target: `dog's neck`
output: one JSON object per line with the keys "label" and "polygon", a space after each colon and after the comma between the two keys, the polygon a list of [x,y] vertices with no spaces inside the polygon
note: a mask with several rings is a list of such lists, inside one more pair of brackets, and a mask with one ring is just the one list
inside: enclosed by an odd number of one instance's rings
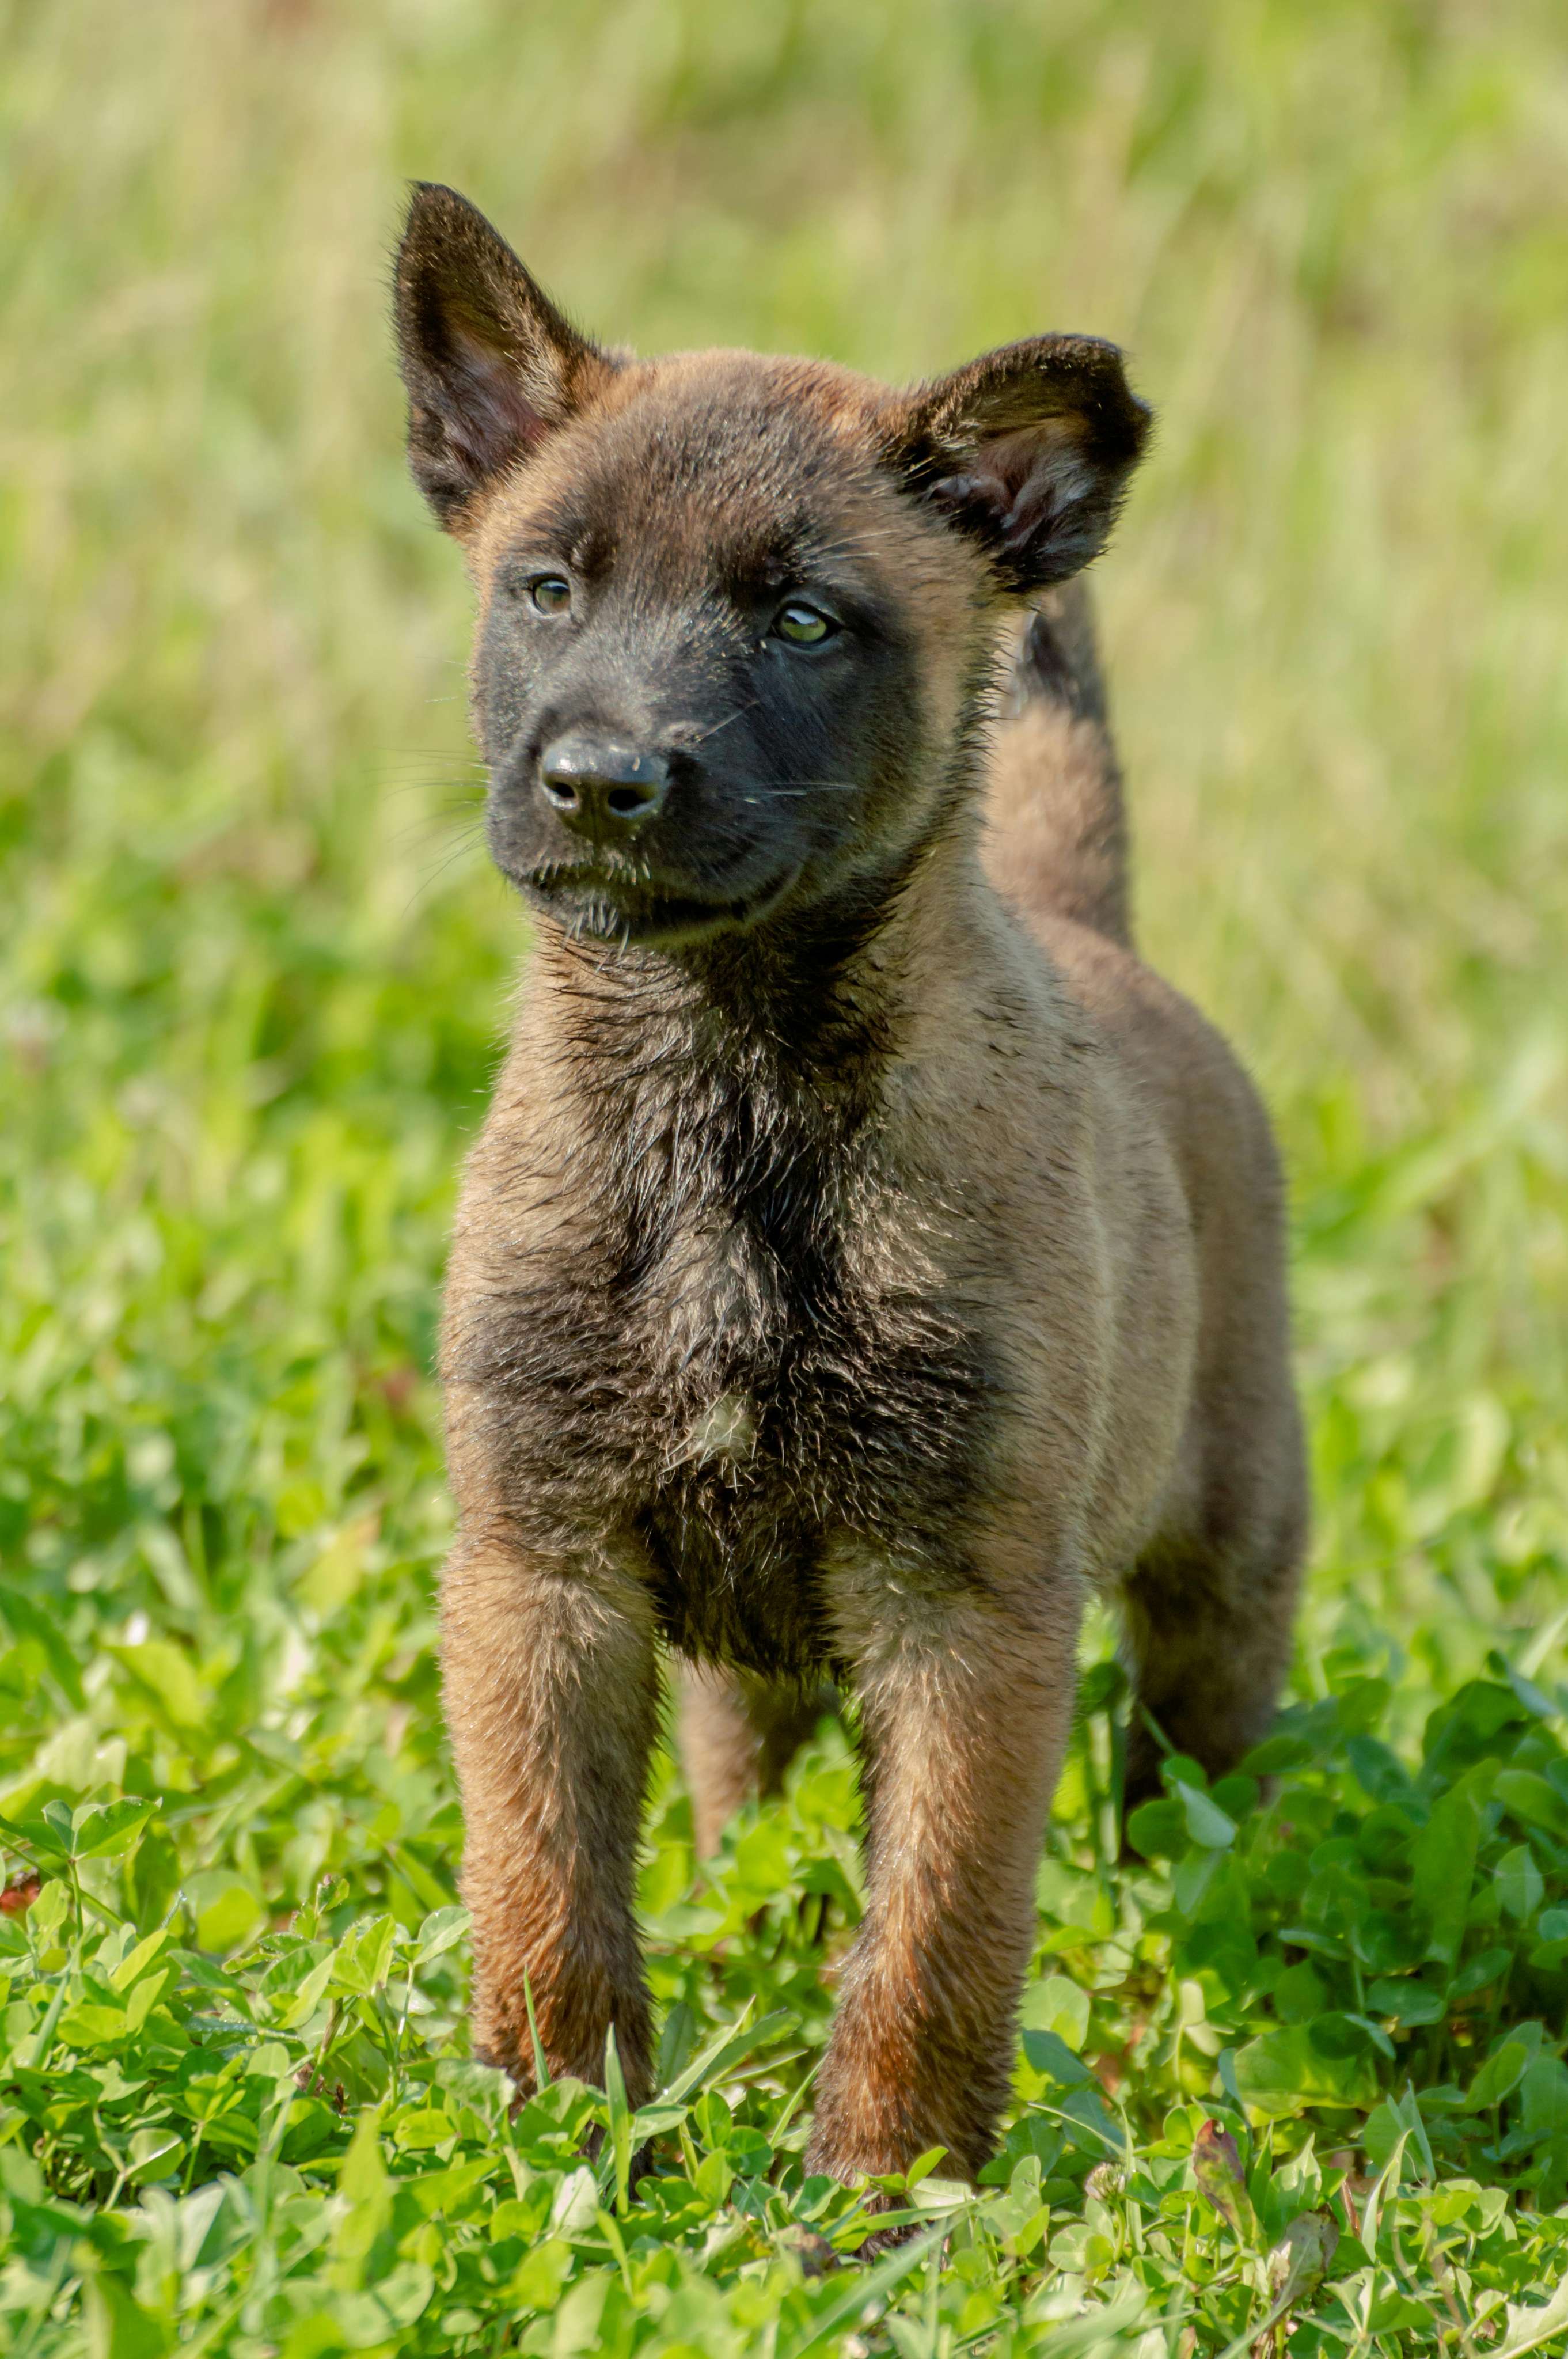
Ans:
{"label": "dog's neck", "polygon": [[535,953],[540,985],[555,1003],[551,1029],[560,1055],[555,1068],[562,1082],[591,1099],[601,1121],[645,1124],[655,1103],[674,1124],[748,1096],[817,1108],[821,1118],[854,1121],[868,1111],[906,1032],[919,961],[939,908],[947,931],[956,906],[991,895],[979,866],[976,825],[947,825],[907,863],[901,875],[878,887],[676,951],[598,945],[547,932]]}

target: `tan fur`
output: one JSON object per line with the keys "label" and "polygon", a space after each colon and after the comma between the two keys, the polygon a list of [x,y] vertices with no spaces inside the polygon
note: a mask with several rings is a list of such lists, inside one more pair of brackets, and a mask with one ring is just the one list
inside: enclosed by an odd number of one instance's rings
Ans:
{"label": "tan fur", "polygon": [[1034,1932],[1033,1887],[1044,1817],[1055,1784],[1074,1705],[1073,1644],[1080,1599],[1070,1582],[1041,1587],[1032,1535],[990,1531],[981,1546],[987,1593],[972,1600],[934,1599],[880,1563],[849,1557],[835,1566],[830,1593],[844,1654],[853,1667],[872,1772],[868,1797],[868,1912],[843,1976],[838,2018],[818,2086],[816,2124],[807,2165],[844,2177],[903,2169],[915,2153],[941,2145],[957,2173],[979,2169],[1011,2079],[1012,2015]]}
{"label": "tan fur", "polygon": [[833,1705],[832,1690],[822,1686],[803,1690],[687,1662],[678,1671],[680,1754],[692,1798],[694,1843],[699,1860],[711,1857],[728,1821],[748,1799],[777,1794],[796,1750]]}
{"label": "tan fur", "polygon": [[[589,940],[543,919],[505,1066],[465,1178],[449,1279],[443,1359],[461,1536],[444,1580],[445,1690],[468,1826],[463,1886],[475,1918],[476,2047],[531,2084],[525,1984],[552,2069],[597,2076],[612,2026],[634,2102],[649,2093],[650,2026],[630,1904],[662,1638],[687,1652],[685,1753],[702,1852],[746,1793],[776,1782],[829,1677],[857,1696],[867,1767],[868,1902],[818,2088],[810,2163],[850,2180],[942,2145],[963,2173],[984,2162],[1010,2083],[1016,1996],[1033,1934],[1033,1876],[1072,1712],[1078,1614],[1095,1583],[1122,1598],[1138,1706],[1130,1734],[1130,1795],[1157,1785],[1155,1737],[1222,1771],[1265,1731],[1285,1659],[1306,1514],[1282,1277],[1281,1182],[1264,1114],[1224,1043],[1130,948],[1122,800],[1082,592],[1048,590],[993,703],[987,799],[962,790],[977,705],[1011,589],[1054,531],[1073,564],[1104,535],[1119,478],[1073,524],[1081,481],[1138,421],[1100,347],[1014,348],[911,397],[816,365],[720,353],[626,364],[584,348],[461,201],[434,191],[435,227],[411,231],[401,277],[416,466],[469,553],[481,605],[476,706],[513,691],[495,652],[508,552],[535,550],[583,484],[611,484],[618,605],[603,609],[603,657],[665,682],[706,626],[728,555],[799,508],[842,574],[896,617],[908,679],[900,762],[864,769],[839,874],[875,855],[896,880],[820,971],[790,965],[812,913],[784,914],[689,955]],[[427,317],[454,236],[464,279],[461,334],[491,341],[460,373]],[[729,792],[726,824],[766,802],[836,780]],[[749,709],[738,701],[682,739],[697,746]],[[524,395],[507,390],[508,353],[527,345]],[[460,408],[477,375],[490,387],[470,428]]]}
{"label": "tan fur", "polygon": [[[528,2000],[552,2071],[597,2081],[603,2070],[608,2032],[613,2027],[628,2087],[639,2101],[648,2093],[651,2050],[648,2005],[632,1920],[633,1880],[648,1756],[656,1729],[658,1690],[652,1616],[643,1590],[623,1576],[564,1579],[529,1560],[503,1533],[466,1535],[443,1573],[444,1675],[450,1728],[466,1812],[464,1893],[474,1918],[475,2051],[533,2069]],[[461,1403],[453,1423],[460,1447]]]}

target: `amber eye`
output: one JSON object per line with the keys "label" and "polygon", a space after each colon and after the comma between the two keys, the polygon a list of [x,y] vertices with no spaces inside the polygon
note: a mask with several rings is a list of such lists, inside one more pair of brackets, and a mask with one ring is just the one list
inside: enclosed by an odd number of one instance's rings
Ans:
{"label": "amber eye", "polygon": [[794,646],[807,647],[819,646],[838,633],[839,625],[818,610],[802,602],[795,601],[787,603],[780,609],[773,624],[773,634]]}
{"label": "amber eye", "polygon": [[531,578],[526,587],[534,608],[542,614],[553,616],[564,614],[569,609],[571,597],[570,585],[563,576],[545,574]]}

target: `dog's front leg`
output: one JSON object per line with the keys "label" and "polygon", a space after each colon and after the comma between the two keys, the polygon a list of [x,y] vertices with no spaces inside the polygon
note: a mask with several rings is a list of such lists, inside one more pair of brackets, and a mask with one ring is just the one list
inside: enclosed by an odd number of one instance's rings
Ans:
{"label": "dog's front leg", "polygon": [[650,2091],[649,2008],[633,1911],[635,1861],[648,1762],[657,1723],[658,1689],[651,1612],[641,1586],[613,1570],[537,1562],[503,1534],[460,1541],[442,1582],[444,1689],[466,1820],[462,1892],[473,1917],[474,2053],[504,2068],[525,2091],[535,2079],[525,1992],[529,1991],[550,2072],[600,2082],[611,2026],[633,2105]]}
{"label": "dog's front leg", "polygon": [[1002,1600],[976,1589],[945,1598],[861,1577],[837,1616],[857,1676],[866,1756],[868,1912],[844,1973],[839,2007],[822,2071],[808,2166],[851,2182],[862,2173],[903,2170],[930,2147],[946,2147],[950,2175],[972,2177],[989,2158],[1011,2086],[1018,1998],[1035,1930],[1034,1880],[1074,1703],[1078,1588],[1068,1580]]}

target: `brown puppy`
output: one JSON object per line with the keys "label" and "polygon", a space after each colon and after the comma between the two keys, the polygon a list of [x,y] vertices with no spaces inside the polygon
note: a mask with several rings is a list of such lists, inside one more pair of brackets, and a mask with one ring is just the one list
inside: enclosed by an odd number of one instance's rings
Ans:
{"label": "brown puppy", "polygon": [[[719,351],[643,364],[574,333],[485,221],[450,190],[418,189],[398,260],[397,315],[415,476],[466,553],[481,606],[471,685],[494,858],[528,896],[538,925],[510,1054],[466,1177],[449,1282],[444,1361],[460,1533],[443,1585],[447,1703],[465,1803],[478,2050],[531,2082],[525,1984],[552,2069],[597,2079],[612,2026],[634,2103],[650,2093],[650,2024],[632,1902],[663,1648],[700,1668],[688,1749],[706,1841],[752,1778],[778,1774],[825,1679],[857,1698],[865,1756],[869,1900],[819,2085],[811,2165],[853,2180],[940,2145],[965,2173],[985,2161],[1010,2082],[1016,2002],[1033,1933],[1033,1883],[1074,1702],[1076,1630],[1089,1583],[1119,1587],[1138,1698],[1172,1744],[1222,1770],[1266,1729],[1285,1658],[1305,1519],[1300,1438],[1288,1362],[1279,1174],[1263,1113],[1218,1038],[1129,951],[1121,810],[1082,598],[1054,590],[1101,548],[1148,425],[1108,345],[1051,336],[1000,350],[910,395],[826,365]],[[1044,593],[999,688],[1004,611]],[[1130,1738],[1132,1791],[1155,1776],[1142,1717]]]}

